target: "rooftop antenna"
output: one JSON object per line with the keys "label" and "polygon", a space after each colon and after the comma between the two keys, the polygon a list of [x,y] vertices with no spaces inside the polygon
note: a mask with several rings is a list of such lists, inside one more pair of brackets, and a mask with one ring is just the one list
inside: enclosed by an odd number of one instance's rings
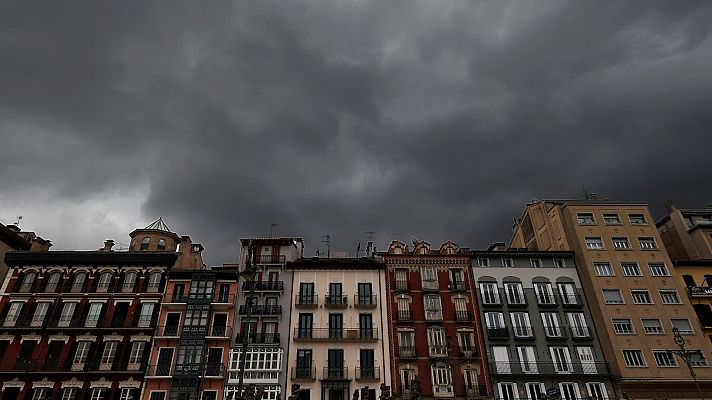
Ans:
{"label": "rooftop antenna", "polygon": [[272,238],[276,230],[276,228],[280,225],[278,224],[273,222],[270,226],[270,233],[269,237]]}
{"label": "rooftop antenna", "polygon": [[365,231],[367,232],[363,232],[367,235],[368,241],[366,247],[366,256],[369,257],[372,255],[373,251],[373,239],[375,232],[376,231]]}
{"label": "rooftop antenna", "polygon": [[327,258],[330,258],[330,234],[329,236],[328,234],[321,237],[325,239],[321,241],[327,244]]}
{"label": "rooftop antenna", "polygon": [[19,227],[20,221],[23,217],[22,216],[18,216],[17,218],[17,222],[16,220],[15,225]]}

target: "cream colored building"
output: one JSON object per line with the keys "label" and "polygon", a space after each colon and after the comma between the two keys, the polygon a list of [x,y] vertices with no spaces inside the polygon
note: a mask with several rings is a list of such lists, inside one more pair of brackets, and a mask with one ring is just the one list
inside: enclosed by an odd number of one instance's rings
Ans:
{"label": "cream colored building", "polygon": [[685,363],[670,351],[678,348],[674,341],[673,328],[677,328],[684,336],[687,349],[701,350],[705,358],[693,358],[694,369],[705,398],[712,395],[712,371],[707,361],[712,354],[712,345],[702,332],[682,283],[672,265],[646,204],[638,203],[620,203],[594,199],[590,200],[543,200],[528,204],[522,217],[516,223],[511,247],[525,247],[531,250],[562,250],[575,252],[575,258],[581,281],[601,343],[604,355],[616,380],[619,398],[626,396],[637,399],[685,399],[700,398]]}
{"label": "cream colored building", "polygon": [[386,295],[385,286],[385,265],[370,258],[311,258],[288,263],[288,268],[293,271],[292,290],[294,297],[291,308],[290,337],[288,348],[288,363],[290,383],[301,385],[300,399],[349,400],[354,390],[367,386],[371,389],[370,396],[372,400],[377,396],[376,389],[383,383],[390,384],[388,344],[386,332],[388,325],[385,309],[381,304]]}

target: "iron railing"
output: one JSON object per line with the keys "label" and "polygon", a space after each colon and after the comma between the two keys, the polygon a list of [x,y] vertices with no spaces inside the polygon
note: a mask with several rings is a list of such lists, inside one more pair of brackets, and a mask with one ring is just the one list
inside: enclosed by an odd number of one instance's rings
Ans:
{"label": "iron railing", "polygon": [[327,293],[325,297],[325,304],[324,302],[325,307],[336,307],[340,308],[347,307],[348,303],[348,297],[345,295],[336,295]]}
{"label": "iron railing", "polygon": [[318,303],[318,295],[312,294],[313,295],[300,294],[296,294],[295,297],[295,306],[298,308],[313,308],[317,307]]}
{"label": "iron railing", "polygon": [[[253,316],[275,316],[282,315],[282,305],[253,305],[251,306],[250,314]],[[239,308],[239,315],[247,315],[247,306],[242,304]]]}
{"label": "iron railing", "polygon": [[242,285],[243,290],[268,291],[284,291],[284,281],[245,281]]}
{"label": "iron railing", "polygon": [[360,308],[367,308],[376,307],[377,301],[376,295],[364,295],[354,294],[354,306]]}
{"label": "iron railing", "polygon": [[563,362],[541,361],[520,362],[512,361],[492,361],[490,364],[490,370],[492,374],[507,375],[525,375],[529,374],[536,375],[608,375],[608,364],[604,362]]}
{"label": "iron railing", "polygon": [[348,367],[330,367],[326,366],[328,367],[323,367],[322,380],[349,380]]}
{"label": "iron railing", "polygon": [[375,381],[380,380],[380,367],[375,366],[373,367],[363,368],[359,367],[355,367],[355,379],[358,381]]}
{"label": "iron railing", "polygon": [[316,367],[313,366],[309,367],[295,367],[297,366],[291,368],[291,379],[298,381],[300,380],[305,381],[312,381],[316,380]]}
{"label": "iron railing", "polygon": [[322,341],[326,340],[335,341],[374,341],[378,339],[378,328],[313,328],[295,327],[293,339],[297,341],[319,340]]}

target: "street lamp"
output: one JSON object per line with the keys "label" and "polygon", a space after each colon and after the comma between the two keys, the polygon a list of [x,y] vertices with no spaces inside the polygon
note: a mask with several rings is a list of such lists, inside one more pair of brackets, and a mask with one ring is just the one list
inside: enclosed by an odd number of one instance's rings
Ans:
{"label": "street lamp", "polygon": [[248,348],[250,332],[250,322],[252,307],[252,301],[254,294],[254,280],[257,273],[257,270],[253,263],[254,259],[254,245],[251,238],[247,246],[248,253],[245,260],[245,268],[238,275],[243,278],[249,289],[247,294],[245,303],[246,311],[246,317],[244,326],[246,331],[242,337],[242,345],[238,378],[237,395],[239,399],[244,399],[243,388],[246,360]]}
{"label": "street lamp", "polygon": [[669,352],[677,355],[683,359],[689,370],[694,382],[700,399],[704,400],[703,396],[696,378],[696,374],[693,368],[691,363],[691,359],[692,355],[702,356],[701,350],[687,350],[685,347],[686,342],[684,338],[680,333],[679,328],[672,328],[675,343],[680,347],[678,350],[668,350]]}

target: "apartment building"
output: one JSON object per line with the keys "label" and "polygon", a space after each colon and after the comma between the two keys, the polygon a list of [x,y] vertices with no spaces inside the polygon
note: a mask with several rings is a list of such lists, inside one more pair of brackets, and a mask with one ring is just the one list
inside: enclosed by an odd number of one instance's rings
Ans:
{"label": "apartment building", "polygon": [[289,344],[290,322],[289,317],[292,295],[292,272],[286,268],[286,263],[301,258],[303,251],[303,238],[241,238],[241,254],[238,268],[244,272],[247,259],[251,255],[250,264],[256,268],[254,277],[242,277],[237,300],[239,305],[236,326],[239,328],[229,355],[228,378],[225,391],[227,400],[239,399],[238,391],[242,351],[246,340],[248,345],[244,368],[243,385],[253,384],[265,390],[263,399],[276,400],[278,396],[284,399],[288,383],[288,375],[285,351]]}
{"label": "apartment building", "polygon": [[9,268],[4,261],[5,255],[8,251],[19,250],[30,250],[31,244],[17,233],[21,231],[16,225],[10,225],[6,226],[0,223],[0,282],[4,281],[4,279],[9,269]]}
{"label": "apartment building", "polygon": [[203,246],[191,242],[185,235],[181,239],[179,251],[182,259],[168,272],[166,288],[162,292],[162,301],[145,378],[142,396],[143,400],[220,400],[225,398],[224,392],[235,317],[235,300],[237,291],[238,273],[237,268],[223,267],[206,268],[202,260]]}
{"label": "apartment building", "polygon": [[569,400],[588,398],[603,400],[616,398],[611,376],[606,365],[576,269],[573,252],[555,251],[535,251],[507,248],[500,242],[483,251],[471,252],[473,272],[477,283],[481,323],[484,329],[495,400],[521,399],[543,400],[547,391],[559,392],[560,399]]}
{"label": "apartment building", "polygon": [[409,399],[414,397],[463,399],[484,398],[492,393],[487,365],[483,363],[482,356],[486,348],[483,340],[469,254],[461,251],[455,243],[448,241],[435,250],[425,241],[415,242],[412,250],[401,241],[392,241],[387,252],[378,253],[378,257],[384,260],[386,267],[387,310],[391,360],[390,364],[392,392],[397,399]]}
{"label": "apartment building", "polygon": [[712,350],[712,345],[703,335],[689,300],[684,294],[685,289],[666,252],[646,204],[640,203],[618,203],[589,197],[587,200],[548,200],[536,201],[527,205],[522,216],[516,223],[511,246],[540,251],[574,251],[576,266],[605,357],[616,380],[619,397],[642,399],[665,398],[700,398],[685,363],[670,351],[679,348],[674,340],[673,327],[683,334],[688,349],[700,350],[703,357],[695,357],[691,361],[705,397],[712,396],[712,370],[707,362]]}
{"label": "apartment building", "polygon": [[154,243],[139,244],[128,251],[112,251],[113,241],[107,240],[102,250],[94,251],[27,251],[7,252],[5,260],[10,270],[3,284],[0,300],[0,374],[3,400],[76,400],[80,399],[103,400],[113,399],[128,400],[139,396],[145,372],[157,315],[167,274],[179,257],[175,250],[178,238],[173,233],[156,229],[157,222],[144,229],[138,229],[130,234],[133,241],[141,242],[144,237],[160,238],[167,244],[159,251]]}
{"label": "apartment building", "polygon": [[390,363],[389,342],[383,331],[388,327],[387,315],[381,302],[386,298],[384,263],[370,258],[303,258],[287,264],[293,273],[292,288],[294,294],[290,323],[292,329],[288,351],[288,363],[290,371],[290,382],[302,385],[299,399],[348,400],[354,390],[369,386],[368,400],[376,400],[376,389],[381,383],[390,384],[391,376],[387,367]]}
{"label": "apartment building", "polygon": [[686,288],[686,293],[693,306],[704,335],[712,339],[712,207],[679,209],[669,200],[666,204],[668,213],[656,223],[657,228],[663,243],[673,263],[674,268]]}

